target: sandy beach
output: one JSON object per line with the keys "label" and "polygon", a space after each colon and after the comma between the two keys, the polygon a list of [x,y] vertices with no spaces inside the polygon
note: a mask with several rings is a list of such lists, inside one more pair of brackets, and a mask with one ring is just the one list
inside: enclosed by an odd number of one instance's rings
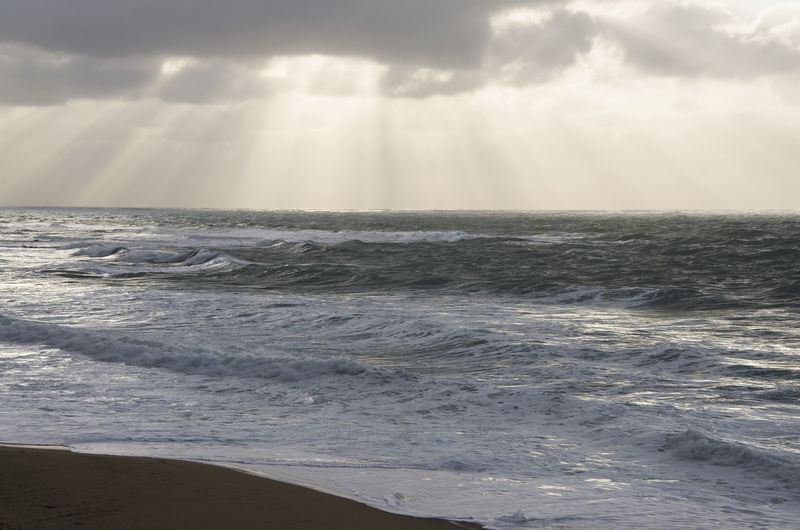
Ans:
{"label": "sandy beach", "polygon": [[476,525],[394,515],[347,499],[221,467],[190,462],[150,458],[79,454],[67,450],[19,446],[0,446],[0,529],[110,528],[121,529],[165,528],[312,529],[453,530],[457,528],[481,528]]}

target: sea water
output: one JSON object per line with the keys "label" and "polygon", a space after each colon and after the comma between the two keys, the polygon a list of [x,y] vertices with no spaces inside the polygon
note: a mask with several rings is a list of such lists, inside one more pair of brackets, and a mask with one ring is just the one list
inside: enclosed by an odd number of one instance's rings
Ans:
{"label": "sea water", "polygon": [[583,527],[793,527],[800,524],[800,221],[798,214],[419,212],[296,212],[64,209],[1,209],[0,228],[0,441],[66,445],[81,451],[170,457],[216,462],[328,490],[394,512],[475,521],[492,528]]}

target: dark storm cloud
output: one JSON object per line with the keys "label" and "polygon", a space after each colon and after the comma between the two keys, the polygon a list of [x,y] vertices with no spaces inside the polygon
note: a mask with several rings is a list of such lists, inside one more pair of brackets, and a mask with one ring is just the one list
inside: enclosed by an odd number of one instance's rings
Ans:
{"label": "dark storm cloud", "polygon": [[137,55],[183,55],[197,57],[234,57],[316,53],[365,57],[388,63],[405,63],[452,68],[474,66],[480,61],[490,34],[488,18],[491,13],[510,5],[541,4],[548,0],[230,0],[224,2],[217,0],[4,0],[0,5],[0,40],[29,43],[46,49],[91,56],[118,57]]}
{"label": "dark storm cloud", "polygon": [[[388,94],[417,97],[473,89],[484,76],[481,71],[491,36],[490,16],[510,7],[560,4],[566,0],[230,0],[223,2],[216,0],[6,0],[0,3],[0,43],[39,49],[69,57],[66,65],[30,60],[26,56],[10,60],[15,66],[4,65],[1,79],[15,78],[0,96],[0,104],[21,100],[30,104],[51,103],[79,97],[154,96],[170,100],[200,102],[265,94],[258,80],[246,80],[237,63],[281,55],[318,54],[366,58],[389,66],[383,85]],[[159,75],[158,62],[169,56],[191,57],[200,62],[147,91],[142,82]],[[428,68],[453,72],[446,81],[439,76],[419,76],[419,70]],[[85,81],[97,80],[98,87],[87,86],[74,75],[82,68],[93,70]],[[153,60],[150,73],[128,66],[131,61]],[[26,83],[35,85],[27,98]]]}
{"label": "dark storm cloud", "polygon": [[273,90],[267,80],[254,75],[245,66],[225,61],[203,61],[189,64],[166,76],[161,75],[162,61],[149,59],[110,59],[50,53],[27,47],[11,46],[0,49],[0,105],[58,105],[74,99],[132,99],[151,97],[173,102],[196,103],[227,101],[239,101],[267,96]]}
{"label": "dark storm cloud", "polygon": [[47,53],[24,47],[13,46],[0,49],[0,105],[47,105],[60,104],[72,98],[131,98],[156,78],[158,65],[152,61],[142,60],[110,61],[84,57]]}
{"label": "dark storm cloud", "polygon": [[[274,88],[257,75],[257,66],[277,55],[317,54],[363,58],[387,67],[380,86],[390,97],[424,97],[470,91],[490,83],[520,86],[549,81],[590,52],[599,36],[622,51],[623,60],[645,74],[693,77],[752,77],[800,70],[797,42],[776,37],[769,24],[754,26],[745,34],[739,21],[726,11],[700,3],[661,2],[633,18],[623,19],[567,9],[570,0],[227,0],[1,0],[0,5],[0,104],[56,104],[70,99],[158,97],[165,100],[198,103],[265,97]],[[540,18],[511,20],[493,29],[491,17],[511,7],[541,7]],[[188,66],[162,76],[161,63],[169,57],[189,57]]]}
{"label": "dark storm cloud", "polygon": [[784,39],[779,38],[771,32],[771,25],[762,25],[746,32],[731,30],[739,21],[728,12],[719,7],[696,4],[668,4],[659,5],[634,18],[623,21],[607,20],[603,22],[607,36],[621,48],[627,62],[644,72],[660,75],[687,77],[712,77],[745,78],[769,74],[784,74],[791,71],[800,71],[800,50]]}
{"label": "dark storm cloud", "polygon": [[[147,0],[125,1],[103,0],[6,0],[0,4],[0,43],[19,44],[72,58],[66,66],[41,62],[29,65],[26,57],[15,62],[24,72],[6,68],[3,78],[16,74],[14,97],[6,93],[5,102],[25,97],[24,83],[37,83],[28,103],[57,102],[65,99],[85,97],[155,95],[166,99],[196,102],[260,93],[256,82],[246,82],[233,65],[244,60],[263,59],[278,55],[318,54],[367,58],[389,66],[383,85],[388,94],[419,97],[436,93],[449,93],[472,89],[480,84],[481,71],[491,36],[490,15],[510,7],[560,4],[566,0],[230,0]],[[184,70],[149,93],[140,86],[148,73],[129,70],[128,61],[152,58],[154,64],[168,56],[186,56],[207,63]],[[87,80],[102,78],[97,88],[85,86],[71,75],[78,64],[93,65],[95,72]],[[453,72],[446,81],[439,76],[419,77],[419,69],[440,69]],[[155,65],[151,75],[160,73]]]}
{"label": "dark storm cloud", "polygon": [[419,97],[466,92],[491,82],[515,86],[522,86],[546,81],[574,64],[578,57],[591,50],[596,32],[595,24],[589,15],[557,9],[538,22],[521,21],[505,24],[490,40],[481,65],[476,69],[440,72],[410,67],[392,67],[383,79],[383,86],[387,94],[397,97]]}

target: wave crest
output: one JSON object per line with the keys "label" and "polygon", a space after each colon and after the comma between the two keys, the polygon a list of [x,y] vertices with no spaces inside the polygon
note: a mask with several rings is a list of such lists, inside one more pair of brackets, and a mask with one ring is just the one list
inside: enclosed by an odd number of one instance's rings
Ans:
{"label": "wave crest", "polygon": [[93,244],[79,249],[72,254],[75,256],[102,257],[106,257],[127,251],[127,247],[116,245],[111,245]]}
{"label": "wave crest", "polygon": [[344,357],[322,359],[314,358],[296,358],[264,357],[256,355],[227,355],[221,352],[189,350],[155,341],[97,331],[15,319],[0,315],[0,341],[22,344],[40,344],[88,356],[99,361],[120,363],[147,368],[161,368],[192,375],[227,376],[272,379],[289,382],[334,375],[339,376],[382,375],[381,370],[359,361]]}
{"label": "wave crest", "polygon": [[706,462],[713,465],[739,467],[768,474],[790,485],[796,486],[800,485],[800,465],[786,458],[770,453],[765,450],[734,442],[728,442],[707,436],[695,430],[687,430],[680,433],[667,435],[667,442],[664,448],[671,451],[677,457],[687,460]]}

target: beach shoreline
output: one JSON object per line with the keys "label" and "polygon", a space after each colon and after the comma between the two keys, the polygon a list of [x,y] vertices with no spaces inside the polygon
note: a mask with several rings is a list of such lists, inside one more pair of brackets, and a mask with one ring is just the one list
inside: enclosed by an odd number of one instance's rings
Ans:
{"label": "beach shoreline", "polygon": [[346,498],[212,464],[159,458],[119,456],[77,453],[65,448],[5,444],[0,446],[0,529],[83,527],[128,529],[149,528],[279,528],[288,530],[315,529],[454,530],[458,528],[481,529],[477,524],[407,516],[386,512]]}

